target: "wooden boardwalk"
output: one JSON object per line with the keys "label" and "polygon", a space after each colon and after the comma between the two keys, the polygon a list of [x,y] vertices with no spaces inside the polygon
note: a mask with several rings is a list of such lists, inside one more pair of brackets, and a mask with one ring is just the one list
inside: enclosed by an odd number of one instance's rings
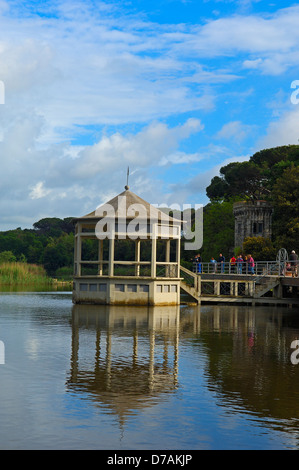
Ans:
{"label": "wooden boardwalk", "polygon": [[193,302],[200,303],[217,303],[221,302],[230,303],[263,304],[289,305],[290,304],[299,306],[299,278],[294,278],[287,276],[269,274],[257,275],[250,274],[214,273],[203,273],[197,274],[181,266],[180,268],[181,278],[181,290],[191,298]]}

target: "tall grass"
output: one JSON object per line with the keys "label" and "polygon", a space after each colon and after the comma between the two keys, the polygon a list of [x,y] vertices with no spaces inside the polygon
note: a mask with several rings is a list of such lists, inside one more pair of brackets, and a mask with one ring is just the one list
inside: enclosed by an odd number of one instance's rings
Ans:
{"label": "tall grass", "polygon": [[42,266],[41,266],[19,262],[4,262],[0,264],[0,284],[5,285],[26,285],[30,284],[35,285],[47,284],[51,284],[52,280],[47,276],[46,272]]}

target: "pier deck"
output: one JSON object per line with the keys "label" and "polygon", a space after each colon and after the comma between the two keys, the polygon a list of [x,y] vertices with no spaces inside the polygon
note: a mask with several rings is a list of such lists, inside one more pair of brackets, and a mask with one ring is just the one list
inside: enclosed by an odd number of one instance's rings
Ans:
{"label": "pier deck", "polygon": [[222,273],[195,273],[181,266],[181,290],[189,295],[196,303],[217,303],[221,302],[230,303],[263,304],[273,304],[279,305],[286,304],[299,305],[299,278],[274,274],[268,274],[265,272],[262,274],[244,274]]}

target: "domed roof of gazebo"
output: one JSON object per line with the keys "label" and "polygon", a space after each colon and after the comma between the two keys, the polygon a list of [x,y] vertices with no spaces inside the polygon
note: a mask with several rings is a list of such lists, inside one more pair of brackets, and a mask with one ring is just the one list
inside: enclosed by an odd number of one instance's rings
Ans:
{"label": "domed roof of gazebo", "polygon": [[[128,189],[124,191],[96,209],[82,217],[75,219],[78,220],[82,220],[97,219],[101,218],[101,215],[107,206],[113,207],[115,217],[128,220],[136,218],[136,210],[138,213],[138,205],[141,205],[144,209],[141,214],[141,216],[146,213],[147,220],[153,219],[163,222],[171,222],[176,224],[181,223],[181,220],[172,217],[162,210],[159,209],[149,203]],[[130,208],[135,210],[127,212]]]}

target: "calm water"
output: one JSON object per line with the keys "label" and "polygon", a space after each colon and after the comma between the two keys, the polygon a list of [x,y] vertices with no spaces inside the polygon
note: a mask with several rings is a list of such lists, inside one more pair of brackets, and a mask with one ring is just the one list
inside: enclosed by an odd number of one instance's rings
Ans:
{"label": "calm water", "polygon": [[72,306],[70,293],[1,293],[0,298],[0,339],[5,346],[5,364],[0,364],[0,449],[112,449],[119,450],[136,449],[192,450],[199,449],[297,449],[299,445],[299,366],[291,363],[291,342],[299,336],[299,310],[270,307],[219,306],[143,308]]}

